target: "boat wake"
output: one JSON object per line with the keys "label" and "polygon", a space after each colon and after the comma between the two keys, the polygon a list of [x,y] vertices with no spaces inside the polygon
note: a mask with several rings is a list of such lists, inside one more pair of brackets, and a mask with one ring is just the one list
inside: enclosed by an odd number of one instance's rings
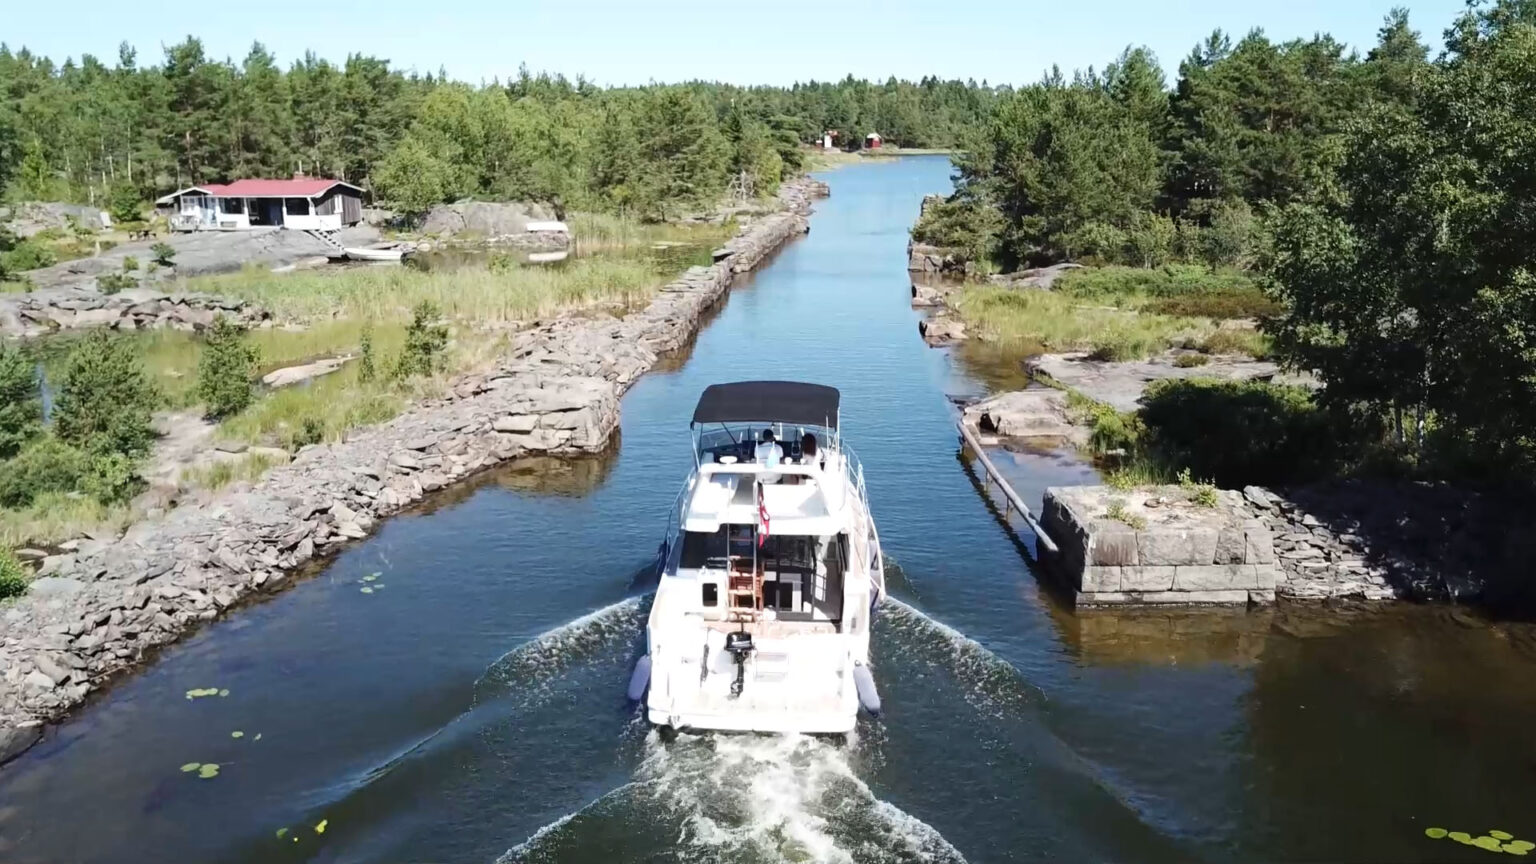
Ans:
{"label": "boat wake", "polygon": [[971,638],[898,599],[887,596],[876,618],[874,647],[877,676],[890,673],[884,655],[894,646],[899,647],[893,659],[903,664],[921,661],[948,671],[962,687],[964,697],[971,706],[991,717],[998,718],[1044,703],[1045,695],[1024,678],[1015,667]]}
{"label": "boat wake", "polygon": [[508,652],[491,665],[475,684],[474,705],[513,698],[522,704],[530,704],[547,696],[553,684],[572,669],[617,656],[625,656],[640,636],[645,615],[645,597],[630,597],[589,613],[546,632]]}
{"label": "boat wake", "polygon": [[680,735],[670,741],[651,731],[633,781],[545,827],[501,857],[502,863],[572,860],[586,853],[622,851],[624,859],[653,861],[836,862],[963,862],[965,858],[932,827],[876,796],[854,771],[860,749],[854,739],[845,745],[803,736],[754,736]]}

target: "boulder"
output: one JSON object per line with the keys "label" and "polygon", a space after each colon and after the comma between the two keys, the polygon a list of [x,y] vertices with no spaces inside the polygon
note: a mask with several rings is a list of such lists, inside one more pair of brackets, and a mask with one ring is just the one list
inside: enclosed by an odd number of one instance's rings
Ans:
{"label": "boulder", "polygon": [[957,319],[946,317],[929,318],[919,322],[919,332],[928,344],[937,346],[967,339],[964,324]]}
{"label": "boulder", "polygon": [[353,359],[351,355],[333,358],[325,358],[306,364],[281,368],[268,373],[262,377],[262,384],[272,388],[280,388],[304,382],[336,372]]}
{"label": "boulder", "polygon": [[1050,438],[1077,441],[1086,440],[1087,430],[1073,424],[1068,416],[1066,392],[1055,389],[1040,388],[1003,393],[967,407],[963,414],[964,421],[982,434],[1016,438]]}
{"label": "boulder", "polygon": [[424,234],[492,239],[528,233],[530,222],[545,222],[558,220],[558,216],[552,204],[536,202],[482,202],[470,201],[436,206],[429,211],[420,228]]}
{"label": "boulder", "polygon": [[26,727],[0,725],[0,764],[7,762],[28,749],[36,743],[41,737],[41,730],[38,726]]}

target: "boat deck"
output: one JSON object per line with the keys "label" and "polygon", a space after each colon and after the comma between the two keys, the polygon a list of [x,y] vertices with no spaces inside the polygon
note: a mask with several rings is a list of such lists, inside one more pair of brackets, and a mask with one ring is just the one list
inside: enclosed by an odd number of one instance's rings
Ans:
{"label": "boat deck", "polygon": [[747,632],[756,637],[771,638],[778,638],[808,635],[833,635],[838,632],[836,624],[829,621],[795,621],[769,620],[749,621],[720,620],[705,622],[706,629],[722,633]]}

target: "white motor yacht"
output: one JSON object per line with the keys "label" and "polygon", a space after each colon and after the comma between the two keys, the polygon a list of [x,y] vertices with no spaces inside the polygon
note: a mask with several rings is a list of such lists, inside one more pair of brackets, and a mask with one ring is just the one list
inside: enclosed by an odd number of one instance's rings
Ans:
{"label": "white motor yacht", "polygon": [[853,731],[860,706],[878,714],[879,701],[869,663],[871,618],[884,587],[881,549],[865,491],[862,468],[840,437],[838,390],[820,385],[776,380],[715,384],[704,391],[691,420],[696,465],[677,499],[663,550],[660,580],[648,621],[647,652],[636,665],[629,696],[644,700],[649,722],[676,729],[835,734]]}

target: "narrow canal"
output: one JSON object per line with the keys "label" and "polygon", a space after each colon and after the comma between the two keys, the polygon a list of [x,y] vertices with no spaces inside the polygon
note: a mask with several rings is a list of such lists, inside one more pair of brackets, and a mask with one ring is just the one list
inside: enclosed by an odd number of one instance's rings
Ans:
{"label": "narrow canal", "polygon": [[[835,171],[810,233],[734,293],[685,357],[644,378],[624,400],[621,445],[608,459],[515,466],[431,502],[433,508],[392,520],[307,583],[209,627],[109,693],[0,773],[0,859],[8,862],[613,861],[1479,861],[1489,853],[1424,836],[1426,827],[1536,838],[1536,641],[1528,627],[1489,626],[1434,607],[1350,612],[1070,614],[1040,586],[1020,548],[999,525],[958,457],[951,396],[979,392],[988,373],[920,343],[907,299],[903,247],[921,195],[949,188],[944,158],[907,158]],[[845,742],[746,736],[657,738],[623,697],[640,641],[648,566],[690,459],[686,423],[706,384],[744,378],[802,378],[842,388],[845,437],[862,455],[896,593],[876,627],[875,656],[887,713]],[[1027,496],[1088,473],[1059,455],[1001,454]]]}

